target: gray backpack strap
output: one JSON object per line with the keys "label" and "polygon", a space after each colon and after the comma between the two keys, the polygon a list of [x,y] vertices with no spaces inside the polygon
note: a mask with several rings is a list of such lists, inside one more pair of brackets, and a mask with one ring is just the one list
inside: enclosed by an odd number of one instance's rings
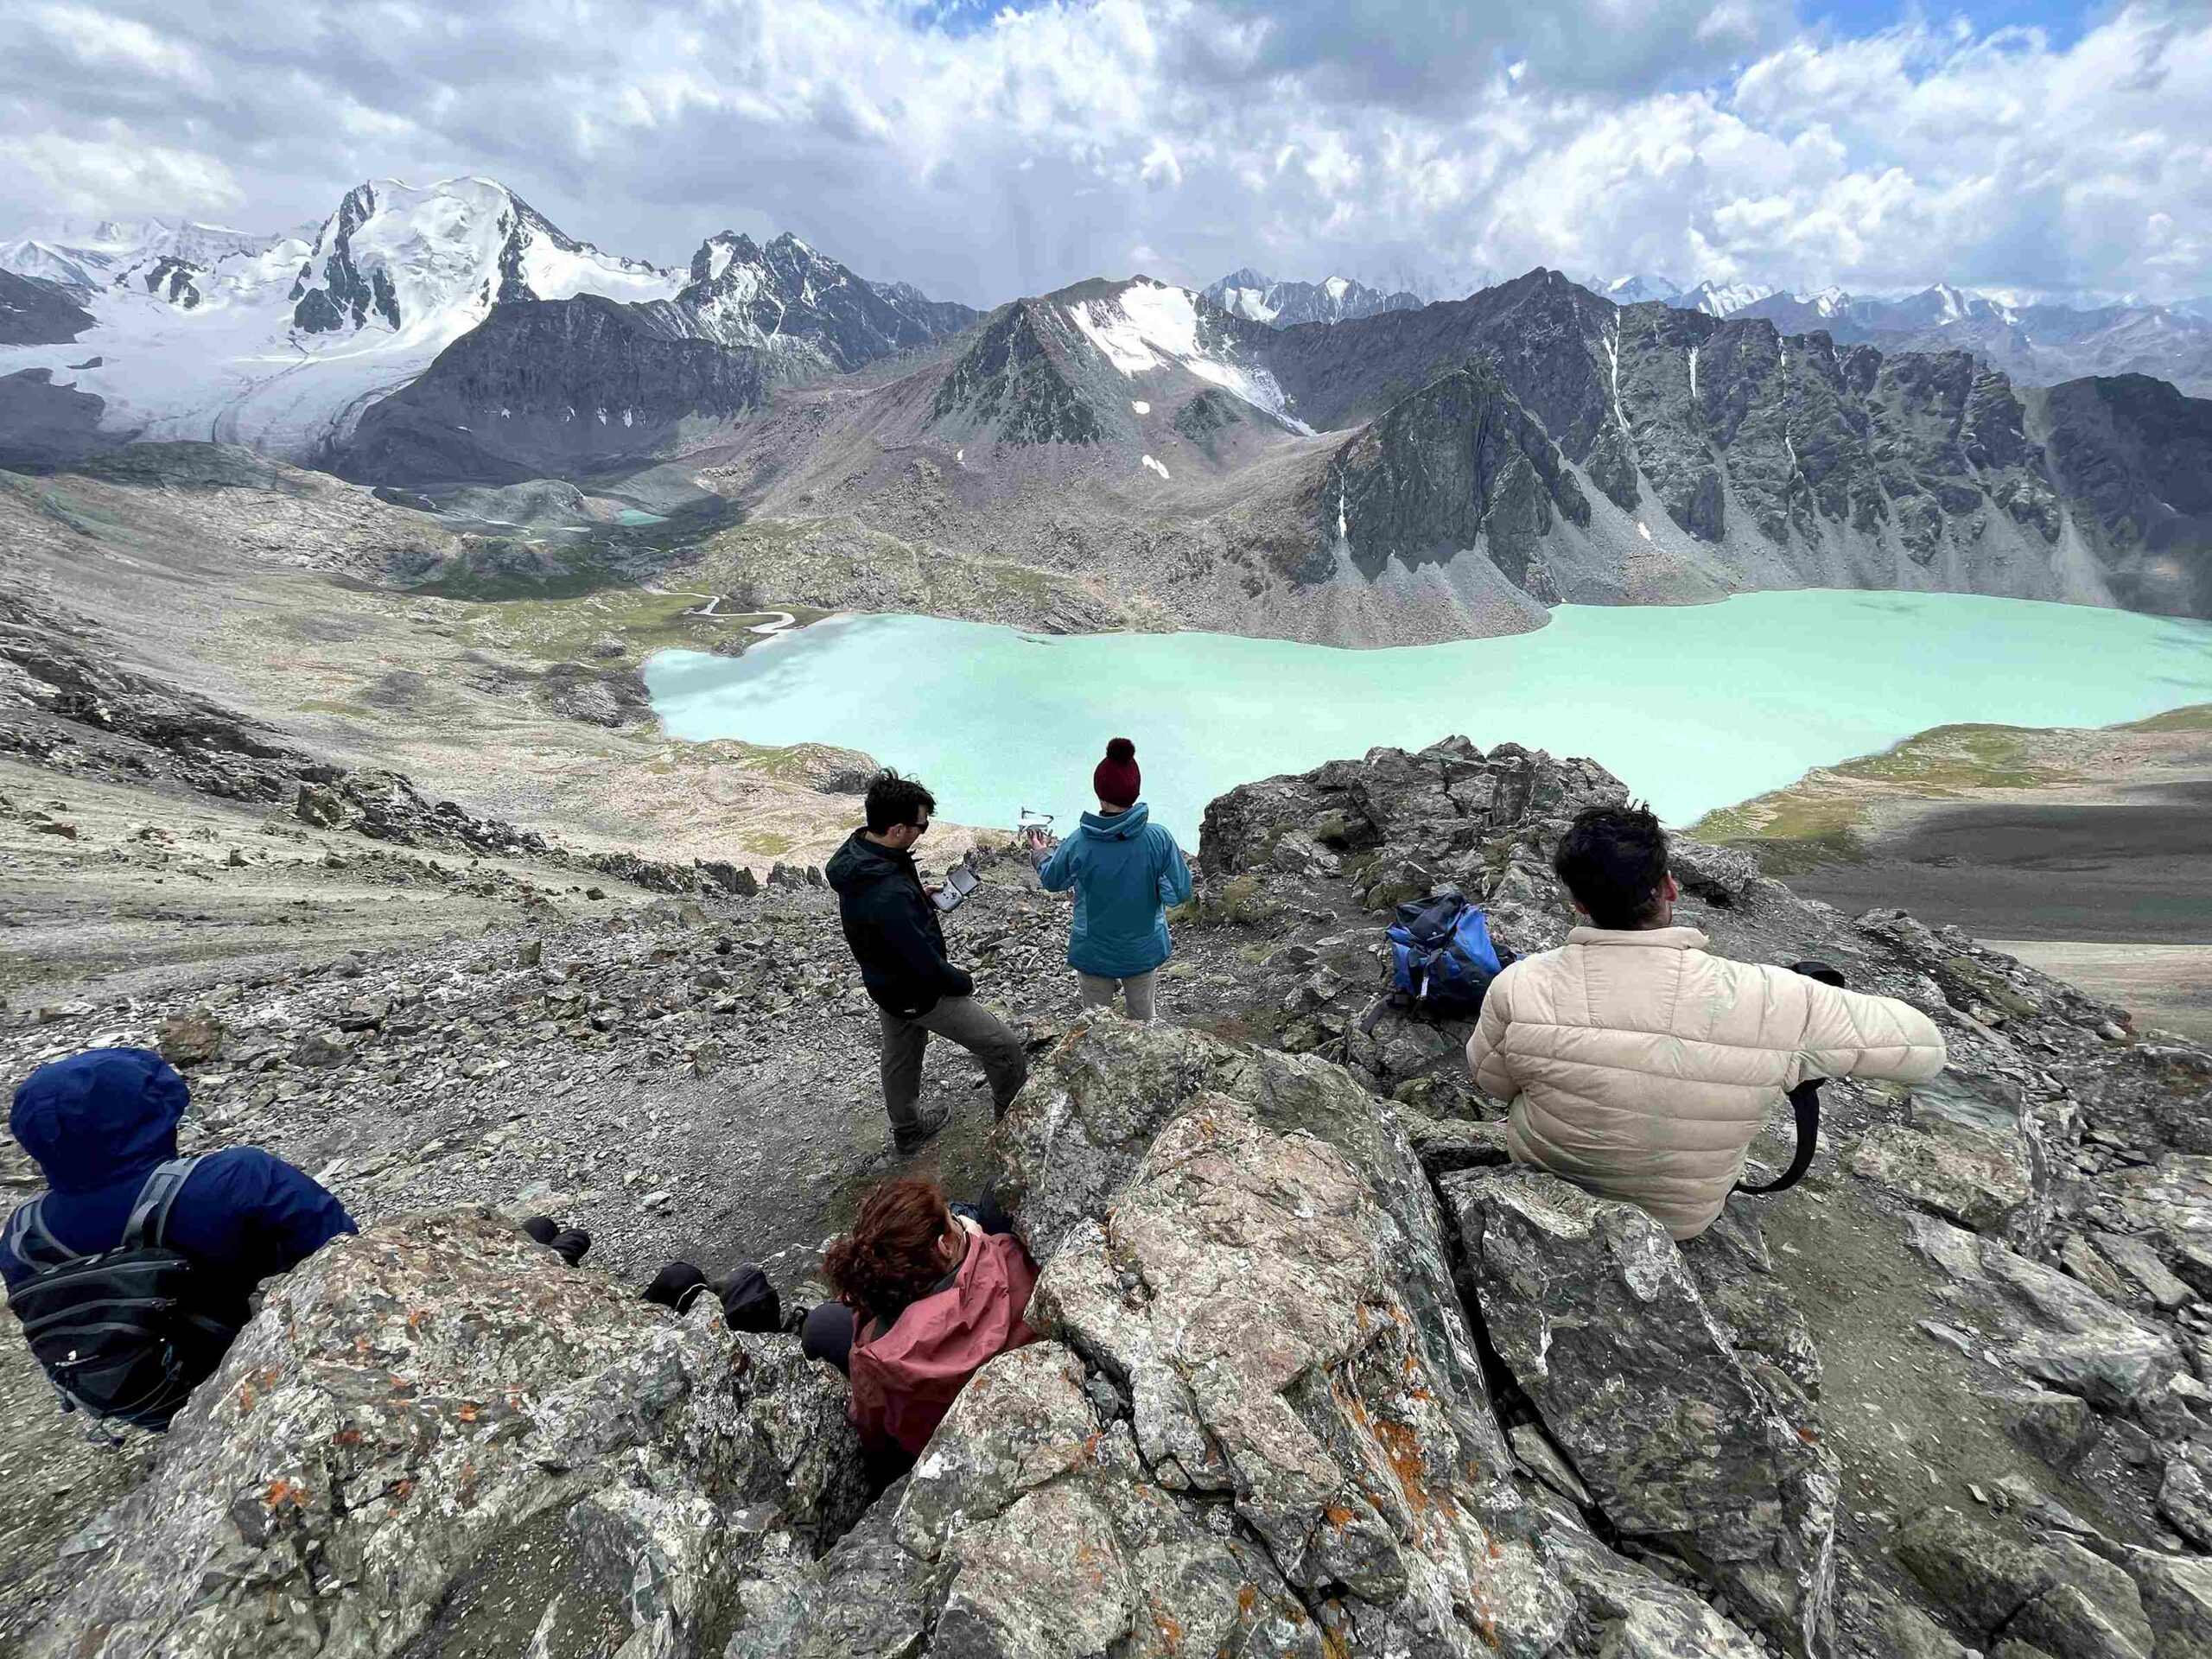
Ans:
{"label": "gray backpack strap", "polygon": [[44,1194],[18,1208],[10,1218],[0,1243],[28,1266],[37,1268],[59,1266],[80,1258],[80,1254],[62,1244],[49,1230],[43,1221],[42,1210]]}
{"label": "gray backpack strap", "polygon": [[178,1192],[200,1160],[196,1157],[166,1161],[148,1176],[130,1211],[123,1233],[121,1249],[159,1248],[162,1243],[169,1212]]}

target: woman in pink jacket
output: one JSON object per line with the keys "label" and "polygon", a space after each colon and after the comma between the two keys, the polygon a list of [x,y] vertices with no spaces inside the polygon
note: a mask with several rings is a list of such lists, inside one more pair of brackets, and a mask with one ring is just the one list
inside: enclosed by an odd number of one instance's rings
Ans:
{"label": "woman in pink jacket", "polygon": [[1023,1317],[1038,1271],[995,1205],[950,1206],[935,1183],[909,1179],[885,1184],[867,1195],[852,1230],[831,1244],[823,1267],[839,1299],[811,1310],[801,1332],[806,1355],[837,1365],[851,1380],[851,1419],[871,1450],[918,1457],[963,1385],[993,1357],[1037,1339]]}

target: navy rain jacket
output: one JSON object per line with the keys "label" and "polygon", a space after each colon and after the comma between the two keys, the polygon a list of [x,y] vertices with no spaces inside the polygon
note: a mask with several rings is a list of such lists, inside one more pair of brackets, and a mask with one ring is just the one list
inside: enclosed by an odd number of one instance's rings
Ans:
{"label": "navy rain jacket", "polygon": [[[49,1184],[41,1218],[60,1243],[89,1255],[117,1247],[140,1188],[155,1167],[178,1156],[176,1128],[190,1097],[184,1078],[157,1054],[141,1048],[92,1050],[39,1068],[16,1091],[10,1125],[16,1140],[41,1166]],[[207,1312],[243,1323],[247,1296],[261,1279],[287,1271],[334,1237],[358,1230],[337,1198],[301,1170],[257,1147],[230,1147],[202,1157],[175,1198],[165,1241],[207,1274]],[[0,1246],[0,1274],[13,1287],[34,1271],[10,1249]]]}

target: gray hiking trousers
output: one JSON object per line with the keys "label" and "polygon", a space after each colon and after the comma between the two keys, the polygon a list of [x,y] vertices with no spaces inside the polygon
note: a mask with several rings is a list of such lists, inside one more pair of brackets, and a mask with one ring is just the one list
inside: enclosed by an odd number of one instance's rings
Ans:
{"label": "gray hiking trousers", "polygon": [[1083,1007],[1112,1007],[1117,988],[1124,994],[1127,1017],[1133,1021],[1148,1023],[1154,1019],[1156,1008],[1157,969],[1121,979],[1096,976],[1078,970],[1079,999]]}
{"label": "gray hiking trousers", "polygon": [[1024,1039],[970,996],[947,996],[922,1015],[910,1019],[878,1007],[882,1033],[881,1080],[887,1112],[894,1129],[912,1128],[918,1122],[918,1108],[925,1051],[931,1034],[942,1036],[968,1049],[982,1065],[992,1090],[995,1112],[1002,1115],[1025,1082],[1028,1070]]}

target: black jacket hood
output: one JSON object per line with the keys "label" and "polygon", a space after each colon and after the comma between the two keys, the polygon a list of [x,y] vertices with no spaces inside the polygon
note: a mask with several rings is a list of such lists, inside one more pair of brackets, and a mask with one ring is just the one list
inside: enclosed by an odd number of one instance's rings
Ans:
{"label": "black jacket hood", "polygon": [[904,880],[913,868],[911,855],[894,852],[868,839],[865,830],[855,830],[823,868],[825,878],[831,888],[842,895],[857,893],[868,884],[895,877]]}

